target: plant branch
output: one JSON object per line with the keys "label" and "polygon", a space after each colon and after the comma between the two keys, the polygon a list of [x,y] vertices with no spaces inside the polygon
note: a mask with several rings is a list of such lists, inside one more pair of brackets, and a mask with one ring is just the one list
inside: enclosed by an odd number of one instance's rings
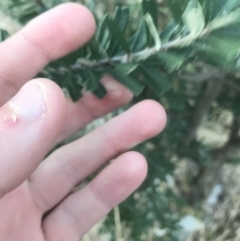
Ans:
{"label": "plant branch", "polygon": [[121,241],[123,240],[122,235],[122,228],[120,215],[120,211],[119,206],[116,206],[114,209],[114,213],[115,227],[116,231],[115,232],[116,241]]}
{"label": "plant branch", "polygon": [[189,125],[190,126],[188,132],[186,136],[186,141],[185,143],[187,144],[194,139],[198,128],[204,116],[207,112],[211,106],[212,102],[218,97],[221,91],[225,78],[225,74],[218,70],[218,72],[215,72],[215,78],[211,81],[207,82],[207,86],[205,92],[195,107],[195,109],[194,113]]}
{"label": "plant branch", "polygon": [[202,32],[199,36],[195,37],[195,36],[188,35],[184,37],[180,37],[177,39],[164,44],[159,48],[155,46],[150,48],[147,48],[141,51],[134,53],[126,54],[110,58],[106,58],[99,60],[79,59],[77,63],[75,65],[71,66],[71,69],[76,71],[79,70],[84,69],[87,67],[92,68],[102,66],[106,64],[112,65],[115,63],[129,63],[140,60],[145,59],[154,55],[158,53],[159,52],[174,48],[187,46],[197,39],[203,38],[204,37],[210,34],[212,31],[222,27],[224,26],[218,26],[214,28],[209,25],[210,27],[207,26]]}
{"label": "plant branch", "polygon": [[240,117],[238,116],[234,116],[234,118],[230,127],[229,136],[228,140],[222,147],[214,149],[211,154],[212,158],[212,162],[209,165],[202,173],[197,181],[197,186],[196,190],[198,190],[198,192],[202,191],[204,196],[207,196],[212,189],[214,185],[218,183],[221,169],[226,160],[233,155],[238,151],[240,144],[240,138],[239,134],[240,126]]}
{"label": "plant branch", "polygon": [[219,69],[218,68],[214,69],[212,67],[212,69],[206,72],[200,72],[193,75],[191,74],[181,74],[178,76],[180,80],[189,82],[190,83],[202,83],[214,80],[214,79],[219,78],[220,75],[224,73],[223,72],[219,73]]}
{"label": "plant branch", "polygon": [[76,64],[72,66],[71,67],[72,70],[80,70],[85,68],[88,67],[92,68],[102,66],[106,64],[113,65],[111,64],[118,63],[129,63],[134,62],[132,61],[136,59],[140,60],[142,56],[147,56],[149,57],[155,55],[158,51],[155,46],[151,48],[148,48],[146,49],[135,53],[122,55],[120,56],[116,56],[112,58],[107,58],[96,61],[97,60],[92,61],[87,59],[79,59],[77,64]]}

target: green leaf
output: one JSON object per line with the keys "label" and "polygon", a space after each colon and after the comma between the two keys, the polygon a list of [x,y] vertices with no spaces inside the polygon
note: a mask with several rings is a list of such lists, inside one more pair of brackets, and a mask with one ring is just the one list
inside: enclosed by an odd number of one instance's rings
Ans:
{"label": "green leaf", "polygon": [[64,87],[68,88],[69,85],[72,80],[73,75],[72,71],[68,71],[67,73],[61,76],[63,78],[58,77],[58,81],[57,79],[59,85],[62,87]]}
{"label": "green leaf", "polygon": [[226,61],[237,60],[239,59],[240,53],[240,42],[238,39],[234,39],[230,37],[226,36],[221,38],[218,38],[212,35],[208,38],[208,42],[212,44],[219,52],[219,55],[223,55],[221,56],[225,57]]}
{"label": "green leaf", "polygon": [[208,31],[212,31],[217,29],[222,28],[238,23],[240,23],[240,9],[238,9],[228,14],[221,16],[217,17],[207,25],[207,27]]}
{"label": "green leaf", "polygon": [[227,0],[221,8],[220,6],[221,10],[219,11],[219,15],[226,15],[224,14],[229,13],[237,8],[240,4],[240,0]]}
{"label": "green leaf", "polygon": [[197,38],[202,32],[205,26],[205,19],[203,13],[202,7],[200,3],[196,0],[190,0],[186,10],[183,15],[183,21],[185,25],[189,32],[189,38],[192,39]]}
{"label": "green leaf", "polygon": [[120,63],[122,64],[117,64],[115,67],[115,69],[119,70],[117,71],[119,72],[126,76],[132,73],[138,66],[138,64],[136,63],[125,63],[127,64]]}
{"label": "green leaf", "polygon": [[[159,14],[157,0],[142,0],[142,8],[145,16],[137,16],[139,23],[138,28],[131,28],[129,21],[130,16],[129,9],[117,7],[113,18],[106,16],[98,25],[95,37],[81,49],[51,65],[43,74],[48,73],[55,78],[59,77],[57,81],[62,87],[66,87],[74,100],[77,100],[81,94],[81,89],[94,92],[98,96],[104,96],[106,92],[99,83],[99,80],[105,70],[136,94],[140,94],[146,84],[155,94],[160,95],[171,87],[171,82],[167,78],[167,74],[179,69],[190,60],[199,60],[205,63],[209,63],[231,71],[239,71],[240,67],[240,10],[236,8],[240,6],[240,0],[166,0],[172,12],[174,17],[159,35],[157,24],[160,23],[157,18]],[[168,13],[168,9],[164,8],[161,13]],[[136,7],[132,4],[131,9]],[[145,78],[143,83],[141,77]],[[187,8],[184,10],[186,4]]]}
{"label": "green leaf", "polygon": [[110,31],[111,35],[111,41],[110,46],[107,52],[108,52],[109,56],[114,56],[118,48],[118,45],[116,49],[115,45],[116,47],[116,43],[117,44],[121,46],[126,53],[130,53],[131,51],[125,36],[123,31],[120,28],[116,22],[112,19],[108,17],[107,20],[107,25]]}
{"label": "green leaf", "polygon": [[158,27],[158,4],[156,0],[143,0],[142,2],[142,6],[144,14],[144,15],[149,14],[152,18],[154,24],[157,29]]}
{"label": "green leaf", "polygon": [[123,8],[117,7],[115,11],[114,21],[117,23],[118,23],[119,28],[121,29],[123,33],[125,33],[129,22],[130,14],[129,8]]}
{"label": "green leaf", "polygon": [[96,4],[97,3],[93,0],[89,0],[91,1],[87,1],[86,6],[91,12],[94,12]]}
{"label": "green leaf", "polygon": [[7,39],[9,36],[8,32],[5,30],[0,29],[0,42],[1,42]]}
{"label": "green leaf", "polygon": [[92,58],[97,60],[101,58],[101,55],[99,50],[99,46],[98,42],[94,39],[92,39],[89,43],[88,45],[91,53],[91,58]]}
{"label": "green leaf", "polygon": [[145,79],[144,83],[148,86],[150,90],[158,96],[160,96],[165,92],[169,90],[172,86],[171,82],[159,71],[155,68],[150,67],[152,66],[147,66],[143,64],[142,63],[139,67],[139,69],[144,77],[145,77]]}
{"label": "green leaf", "polygon": [[178,24],[182,23],[182,17],[183,13],[181,9],[182,9],[182,0],[167,0],[167,3],[170,9],[175,20]]}
{"label": "green leaf", "polygon": [[95,95],[100,99],[102,99],[107,95],[107,91],[104,86],[100,83],[99,82],[97,89],[94,90],[93,93]]}
{"label": "green leaf", "polygon": [[84,86],[86,91],[93,91],[97,89],[99,84],[99,79],[100,79],[98,74],[91,70],[86,70],[86,71],[88,75],[88,77],[86,81],[85,86]]}
{"label": "green leaf", "polygon": [[170,41],[171,38],[174,33],[178,29],[179,25],[178,26],[174,20],[171,20],[167,25],[162,32],[161,31],[160,37],[162,41],[162,43],[166,43]]}
{"label": "green leaf", "polygon": [[133,52],[137,52],[142,50],[146,47],[147,43],[147,37],[146,24],[144,20],[142,19],[140,23],[137,31],[129,41],[129,45],[132,51]]}
{"label": "green leaf", "polygon": [[[128,8],[123,8],[117,7],[115,11],[114,19],[112,21],[116,24],[117,24],[119,28],[119,32],[118,34],[122,33],[121,35],[124,40],[125,38],[125,36],[124,35],[128,26],[130,14],[130,12]],[[116,41],[114,36],[112,36],[108,50],[108,54],[109,52],[110,56],[114,56],[118,51],[120,49],[118,40]],[[126,49],[124,46],[123,48],[125,51],[126,53]],[[112,20],[109,17],[110,21]]]}
{"label": "green leaf", "polygon": [[110,41],[110,32],[108,28],[107,29],[108,23],[107,25],[108,17],[107,15],[106,15],[99,24],[96,32],[96,39],[101,45],[104,49],[106,49]]}
{"label": "green leaf", "polygon": [[185,54],[176,53],[172,52],[168,51],[170,52],[161,52],[157,54],[153,57],[158,60],[160,65],[162,64],[167,68],[168,72],[172,72],[178,69],[185,63],[187,59],[187,55]]}
{"label": "green leaf", "polygon": [[209,22],[210,22],[217,17],[223,16],[233,11],[237,8],[240,7],[240,1],[238,0],[210,0],[212,1],[206,0],[201,0],[203,1],[202,6],[203,4],[204,12],[206,17],[206,21]]}
{"label": "green leaf", "polygon": [[220,11],[220,9],[216,9],[217,4],[219,1],[224,2],[221,0],[204,0],[203,6],[205,17],[206,15],[206,20],[207,24],[209,22],[217,16],[219,11]]}
{"label": "green leaf", "polygon": [[226,37],[218,38],[212,35],[207,38],[207,39],[199,41],[193,44],[193,49],[197,52],[193,54],[198,56],[200,58],[205,62],[220,66],[225,69],[232,70],[239,70],[240,66],[240,41],[237,39],[225,36]]}
{"label": "green leaf", "polygon": [[91,54],[90,58],[95,59],[93,60],[97,60],[103,58],[107,58],[109,57],[104,49],[101,45],[96,39],[97,38],[91,38],[93,39],[89,42],[88,46],[90,50]]}
{"label": "green leaf", "polygon": [[74,81],[73,75],[71,71],[70,71],[65,81],[65,82],[67,85],[67,89],[69,93],[71,98],[74,102],[78,101],[81,97],[82,96],[80,87],[79,86],[76,81]]}
{"label": "green leaf", "polygon": [[88,52],[88,46],[86,45],[82,47],[78,50],[78,58],[85,58]]}
{"label": "green leaf", "polygon": [[99,81],[102,75],[93,69],[87,68],[87,69],[80,71],[77,76],[77,81],[76,81],[84,90],[85,91],[91,91],[91,92],[97,89],[99,84]]}
{"label": "green leaf", "polygon": [[240,24],[234,24],[234,25],[219,29],[212,33],[216,36],[220,38],[223,37],[228,36],[234,38],[238,38],[239,40],[240,36]]}
{"label": "green leaf", "polygon": [[143,85],[132,78],[131,77],[124,74],[119,71],[118,69],[106,68],[106,72],[113,76],[113,77],[121,83],[130,90],[136,95],[138,95],[143,91],[144,87],[144,85]]}

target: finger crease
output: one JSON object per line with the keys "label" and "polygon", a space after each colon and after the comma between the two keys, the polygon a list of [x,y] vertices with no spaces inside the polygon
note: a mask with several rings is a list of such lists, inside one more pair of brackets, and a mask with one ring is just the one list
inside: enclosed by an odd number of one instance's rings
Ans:
{"label": "finger crease", "polygon": [[73,165],[71,161],[68,162],[64,161],[59,161],[57,165],[60,171],[63,175],[66,180],[67,181],[69,182],[71,186],[75,187],[80,181],[78,177],[79,177],[79,172],[78,168],[74,165]]}
{"label": "finger crease", "polygon": [[49,208],[50,206],[44,195],[43,195],[34,188],[34,180],[32,176],[31,176],[28,178],[29,188],[31,192],[30,192],[37,208],[44,212],[46,212]]}
{"label": "finger crease", "polygon": [[7,98],[8,96],[8,98],[14,95],[18,92],[19,87],[14,83],[16,82],[9,80],[11,79],[7,79],[0,75],[0,82],[1,88],[0,88],[5,94]]}
{"label": "finger crease", "polygon": [[115,156],[119,155],[120,154],[122,150],[120,150],[120,148],[116,145],[114,140],[108,135],[107,134],[104,127],[100,130],[102,131],[102,135],[103,135],[108,145],[112,148],[114,155]]}
{"label": "finger crease", "polygon": [[61,209],[64,214],[64,215],[69,221],[71,225],[70,226],[71,228],[77,235],[82,237],[85,233],[87,229],[80,224],[79,219],[80,218],[76,213],[72,211],[72,207],[68,208],[68,206],[66,206],[63,204],[61,208]]}
{"label": "finger crease", "polygon": [[89,182],[89,187],[91,192],[92,192],[94,196],[97,200],[98,201],[107,209],[107,211],[111,210],[113,207],[110,203],[105,200],[104,199],[101,194],[100,194],[98,190],[95,186],[93,182],[91,182],[90,184]]}
{"label": "finger crease", "polygon": [[53,59],[49,52],[45,49],[42,47],[41,46],[37,41],[30,37],[23,31],[22,30],[22,35],[25,40],[31,45],[39,52],[40,52],[43,57],[49,62],[51,62]]}
{"label": "finger crease", "polygon": [[85,109],[90,118],[90,121],[92,121],[96,119],[98,117],[94,115],[92,110],[91,109],[83,100],[83,99],[80,101],[83,106]]}

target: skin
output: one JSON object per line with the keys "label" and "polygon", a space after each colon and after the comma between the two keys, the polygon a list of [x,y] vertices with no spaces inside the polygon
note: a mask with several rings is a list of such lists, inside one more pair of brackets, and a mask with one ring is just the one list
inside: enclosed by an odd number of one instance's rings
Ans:
{"label": "skin", "polygon": [[[65,139],[96,118],[100,117],[129,102],[133,96],[129,91],[107,75],[101,81],[108,91],[107,96],[101,101],[90,93],[86,93],[82,99],[76,103],[66,100],[60,88],[52,80],[42,79],[31,80],[35,74],[51,61],[61,57],[80,47],[91,38],[95,30],[95,24],[92,14],[83,6],[73,3],[67,3],[57,7],[31,21],[25,28],[6,41],[0,44],[0,107],[0,175],[0,241],[14,241],[18,240],[31,241],[76,241],[111,210],[129,196],[142,182],[147,174],[147,164],[145,159],[141,154],[127,150],[134,146],[160,133],[164,128],[166,121],[166,115],[164,109],[156,102],[149,100],[143,101],[98,129],[78,140],[56,151],[43,161],[47,153],[53,148],[56,143]],[[114,159],[111,163],[104,168],[91,182],[76,192],[71,191],[81,182],[105,164]],[[14,105],[20,102],[24,106],[36,112],[26,113]],[[37,104],[36,98],[42,98],[43,105]],[[37,111],[41,111],[42,115],[36,117]]]}

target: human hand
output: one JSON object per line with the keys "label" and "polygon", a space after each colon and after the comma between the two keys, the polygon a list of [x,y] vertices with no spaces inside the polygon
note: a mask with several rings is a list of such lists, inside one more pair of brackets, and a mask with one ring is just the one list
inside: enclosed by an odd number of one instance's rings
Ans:
{"label": "human hand", "polygon": [[[166,120],[165,112],[159,104],[153,101],[145,101],[137,105],[98,129],[78,140],[57,150],[42,162],[47,153],[53,148],[56,143],[65,139],[96,118],[102,116],[126,103],[131,100],[133,94],[108,76],[101,81],[109,92],[103,100],[98,99],[90,93],[86,93],[82,99],[76,103],[66,100],[60,88],[50,80],[42,79],[33,80],[25,84],[29,80],[49,62],[62,56],[81,46],[90,39],[94,32],[95,24],[91,13],[81,5],[70,3],[59,6],[35,19],[17,34],[6,41],[0,44],[0,106],[4,106],[0,110],[0,241],[76,241],[112,209],[132,193],[143,181],[147,172],[147,165],[143,156],[135,152],[124,152],[141,142],[158,134],[164,127]],[[80,190],[71,192],[76,186],[106,163],[114,158],[113,162],[102,170],[92,181]]]}

